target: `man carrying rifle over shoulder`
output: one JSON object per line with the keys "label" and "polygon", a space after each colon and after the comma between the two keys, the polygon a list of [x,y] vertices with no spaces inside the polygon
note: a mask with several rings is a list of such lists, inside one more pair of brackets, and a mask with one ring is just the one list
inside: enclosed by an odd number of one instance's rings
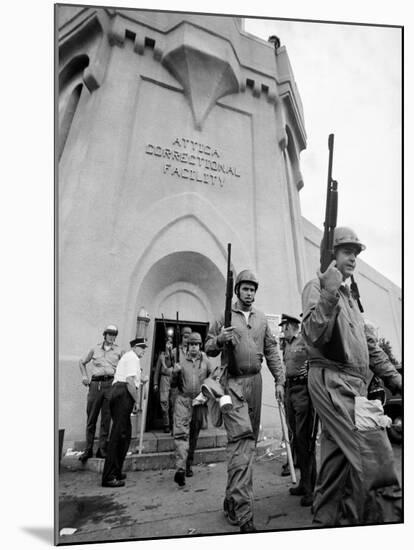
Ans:
{"label": "man carrying rifle over shoulder", "polygon": [[322,425],[321,440],[321,462],[314,495],[313,512],[313,524],[320,526],[327,526],[393,522],[401,521],[401,491],[395,469],[392,448],[388,439],[381,404],[376,411],[366,398],[369,369],[379,376],[392,391],[401,390],[401,377],[366,327],[355,295],[348,283],[355,269],[357,256],[365,248],[353,230],[345,227],[336,227],[334,233],[333,247],[334,257],[325,271],[318,271],[318,278],[311,281],[305,286],[302,296],[303,315],[302,333],[307,344],[309,365],[308,386],[312,401]]}
{"label": "man carrying rifle over shoulder", "polygon": [[301,475],[299,485],[288,489],[291,495],[301,496],[300,505],[309,507],[313,501],[313,493],[316,477],[316,470],[315,447],[312,435],[314,424],[314,410],[310,398],[307,385],[308,367],[306,346],[300,331],[300,320],[290,315],[283,314],[280,325],[282,329],[285,343],[283,353],[283,359],[286,371],[286,393],[285,398],[287,418],[292,435],[292,446],[295,450],[296,459]]}
{"label": "man carrying rifle over shoulder", "polygon": [[357,256],[366,248],[353,230],[347,227],[336,227],[338,194],[336,181],[332,179],[332,164],[334,135],[330,133],[328,142],[329,154],[327,195],[323,238],[321,244],[321,267],[317,274],[318,278],[307,283],[302,294],[303,319],[302,333],[307,345],[309,366],[308,386],[313,405],[321,422],[321,461],[314,494],[313,523],[319,526],[355,525],[401,521],[401,490],[394,465],[393,451],[386,432],[388,418],[384,414],[380,401],[368,401],[367,396],[369,369],[384,380],[386,386],[393,391],[401,390],[401,377],[377,343],[362,316],[363,310],[354,276]]}
{"label": "man carrying rifle over shoulder", "polygon": [[220,384],[225,393],[231,397],[233,407],[221,413],[227,435],[228,477],[224,505],[224,514],[231,525],[239,525],[241,532],[256,532],[253,522],[253,491],[252,468],[259,431],[262,394],[262,378],[260,373],[263,355],[275,381],[276,397],[283,401],[285,376],[284,371],[279,355],[276,341],[267,322],[265,314],[253,307],[255,297],[259,284],[256,276],[251,270],[244,270],[237,275],[234,291],[238,299],[231,308],[231,325],[225,328],[224,315],[213,324],[207,338],[205,348],[207,355],[216,356],[221,353],[221,366],[222,374]]}

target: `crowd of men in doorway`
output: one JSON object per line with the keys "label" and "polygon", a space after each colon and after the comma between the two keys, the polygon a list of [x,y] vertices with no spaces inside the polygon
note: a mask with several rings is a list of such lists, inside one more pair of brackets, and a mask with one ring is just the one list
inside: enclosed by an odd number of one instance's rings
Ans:
{"label": "crowd of men in doorway", "polygon": [[[367,399],[369,381],[375,373],[392,392],[401,391],[401,377],[380,347],[374,333],[357,306],[349,281],[355,269],[357,256],[365,247],[352,229],[337,227],[334,236],[335,258],[324,272],[306,284],[302,294],[302,311],[300,315],[284,314],[280,324],[283,334],[282,361],[277,341],[264,314],[253,306],[260,282],[251,270],[243,270],[236,277],[230,326],[224,326],[224,316],[212,322],[204,346],[200,334],[184,326],[178,362],[171,338],[166,334],[165,348],[159,356],[154,375],[154,389],[158,392],[165,433],[172,430],[176,451],[175,483],[183,487],[186,478],[193,475],[192,465],[199,432],[207,417],[207,410],[214,426],[224,426],[227,436],[227,481],[222,510],[230,524],[239,526],[241,532],[256,532],[253,517],[253,464],[259,432],[262,400],[262,358],[274,378],[276,401],[285,404],[295,461],[300,473],[300,482],[289,490],[292,495],[298,495],[302,506],[312,506],[314,526],[360,525],[401,521],[401,489],[395,468],[392,448],[386,433],[386,421],[380,401]],[[110,324],[104,331],[104,341],[93,348],[80,362],[83,384],[88,385],[86,448],[80,459],[84,464],[92,455],[97,417],[101,411],[101,426],[97,456],[106,459],[101,482],[104,487],[123,487],[126,475],[122,469],[131,438],[131,413],[137,410],[139,388],[149,380],[143,376],[139,360],[147,348],[146,338],[138,337],[130,342],[131,350],[123,354],[115,342],[117,328]],[[315,428],[320,421],[320,458],[317,472],[315,454]],[[208,357],[220,357],[220,365],[213,367]],[[86,366],[91,363],[91,377],[87,375]],[[112,427],[107,444],[111,417]]]}

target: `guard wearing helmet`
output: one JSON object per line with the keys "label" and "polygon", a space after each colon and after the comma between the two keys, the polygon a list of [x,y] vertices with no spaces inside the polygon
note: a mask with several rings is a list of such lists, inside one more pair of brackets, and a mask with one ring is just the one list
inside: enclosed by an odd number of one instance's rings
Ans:
{"label": "guard wearing helmet", "polygon": [[384,427],[387,421],[379,402],[367,401],[367,384],[370,370],[384,380],[386,386],[393,391],[401,389],[401,377],[379,346],[371,331],[365,324],[349,281],[355,270],[357,256],[365,247],[351,228],[337,227],[334,234],[334,247],[335,257],[324,273],[318,272],[318,278],[308,282],[303,291],[302,300],[303,311],[302,332],[307,348],[309,365],[308,384],[311,399],[321,422],[321,462],[314,495],[313,509],[315,525],[328,527],[338,525],[396,522],[401,521],[401,491],[394,465],[393,452]]}
{"label": "guard wearing helmet", "polygon": [[[82,376],[82,384],[89,388],[87,402],[86,448],[79,459],[84,465],[93,455],[93,446],[98,416],[101,414],[101,420],[98,449],[96,455],[99,458],[106,458],[106,451],[111,419],[109,404],[111,393],[111,388],[117,365],[123,353],[115,342],[118,331],[116,325],[107,325],[103,332],[104,340],[93,347],[88,352],[80,361],[79,365]],[[90,363],[89,368],[90,374],[89,376],[86,366]]]}
{"label": "guard wearing helmet", "polygon": [[187,347],[179,363],[175,364],[173,370],[173,379],[172,384],[174,385],[178,376],[180,376],[180,386],[175,400],[173,433],[176,453],[176,472],[173,480],[180,486],[185,485],[185,477],[193,476],[192,465],[198,438],[207,410],[205,403],[206,399],[200,396],[201,384],[211,374],[212,370],[210,362],[201,350],[202,342],[201,335],[197,332],[193,332],[188,336]]}
{"label": "guard wearing helmet", "polygon": [[[221,355],[220,383],[225,393],[231,397],[233,407],[222,409],[222,417],[227,434],[228,476],[226,491],[223,507],[225,516],[232,525],[239,525],[241,532],[255,531],[252,505],[253,501],[252,466],[259,432],[262,394],[262,384],[261,369],[263,357],[267,358],[266,363],[275,380],[277,398],[283,400],[285,376],[284,371],[279,355],[276,340],[271,331],[264,313],[252,307],[259,284],[256,274],[249,270],[244,270],[236,276],[235,289],[237,300],[232,307],[231,327],[224,328],[224,316],[213,323],[206,340],[206,352],[208,356]],[[223,344],[231,342],[231,351]]]}
{"label": "guard wearing helmet", "polygon": [[159,389],[159,396],[163,422],[164,433],[169,433],[172,429],[173,405],[173,397],[172,392],[175,390],[171,386],[172,371],[174,362],[174,356],[172,351],[173,345],[172,336],[167,336],[164,349],[159,355],[156,365],[154,375],[154,390],[156,393]]}

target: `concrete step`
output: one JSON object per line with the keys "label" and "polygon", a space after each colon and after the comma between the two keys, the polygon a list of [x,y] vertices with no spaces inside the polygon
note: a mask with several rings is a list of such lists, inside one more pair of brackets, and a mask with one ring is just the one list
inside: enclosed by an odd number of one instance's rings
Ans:
{"label": "concrete step", "polygon": [[[140,454],[137,452],[129,452],[125,460],[124,467],[125,471],[159,470],[175,468],[175,453],[171,450],[153,453],[148,452]],[[69,451],[62,457],[61,464],[61,468],[65,468],[71,470],[88,470],[102,473],[105,460],[97,458],[90,458],[84,466],[79,460],[80,451]],[[226,460],[226,447],[201,448],[198,444],[194,458],[194,464],[210,464],[218,462],[222,462]],[[274,440],[268,439],[258,443],[256,449],[256,456],[259,457],[268,453],[270,448],[275,444]]]}
{"label": "concrete step", "polygon": [[[171,434],[167,434],[160,431],[145,432],[143,436],[143,444],[142,453],[156,453],[174,451],[174,440]],[[198,439],[197,448],[202,449],[210,448],[225,447],[227,443],[227,437],[224,429],[210,428],[206,430],[201,430]],[[139,436],[134,433],[129,447],[129,451],[134,453],[139,451]],[[75,441],[71,449],[74,451],[83,451],[86,445],[86,441]],[[95,438],[94,449],[94,455],[98,448],[98,440]]]}

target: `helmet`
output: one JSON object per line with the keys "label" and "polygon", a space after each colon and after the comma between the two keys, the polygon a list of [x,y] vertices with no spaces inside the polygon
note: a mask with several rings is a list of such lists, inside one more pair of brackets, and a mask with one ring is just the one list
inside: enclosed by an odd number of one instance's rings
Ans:
{"label": "helmet", "polygon": [[109,325],[104,329],[103,333],[104,337],[106,334],[111,334],[116,336],[118,333],[118,328],[114,325]]}
{"label": "helmet", "polygon": [[202,338],[201,335],[197,332],[192,332],[189,337],[188,340],[188,344],[195,343],[199,343],[201,346],[202,342]]}
{"label": "helmet", "polygon": [[248,270],[243,270],[237,275],[235,283],[235,293],[237,293],[239,287],[242,282],[247,282],[252,283],[257,291],[259,284],[258,280],[256,276],[252,271],[247,269]]}
{"label": "helmet", "polygon": [[359,240],[357,235],[356,235],[355,231],[350,228],[346,227],[336,227],[334,233],[334,242],[333,244],[334,248],[339,246],[346,245],[355,245],[359,250],[359,252],[366,249],[366,246]]}

